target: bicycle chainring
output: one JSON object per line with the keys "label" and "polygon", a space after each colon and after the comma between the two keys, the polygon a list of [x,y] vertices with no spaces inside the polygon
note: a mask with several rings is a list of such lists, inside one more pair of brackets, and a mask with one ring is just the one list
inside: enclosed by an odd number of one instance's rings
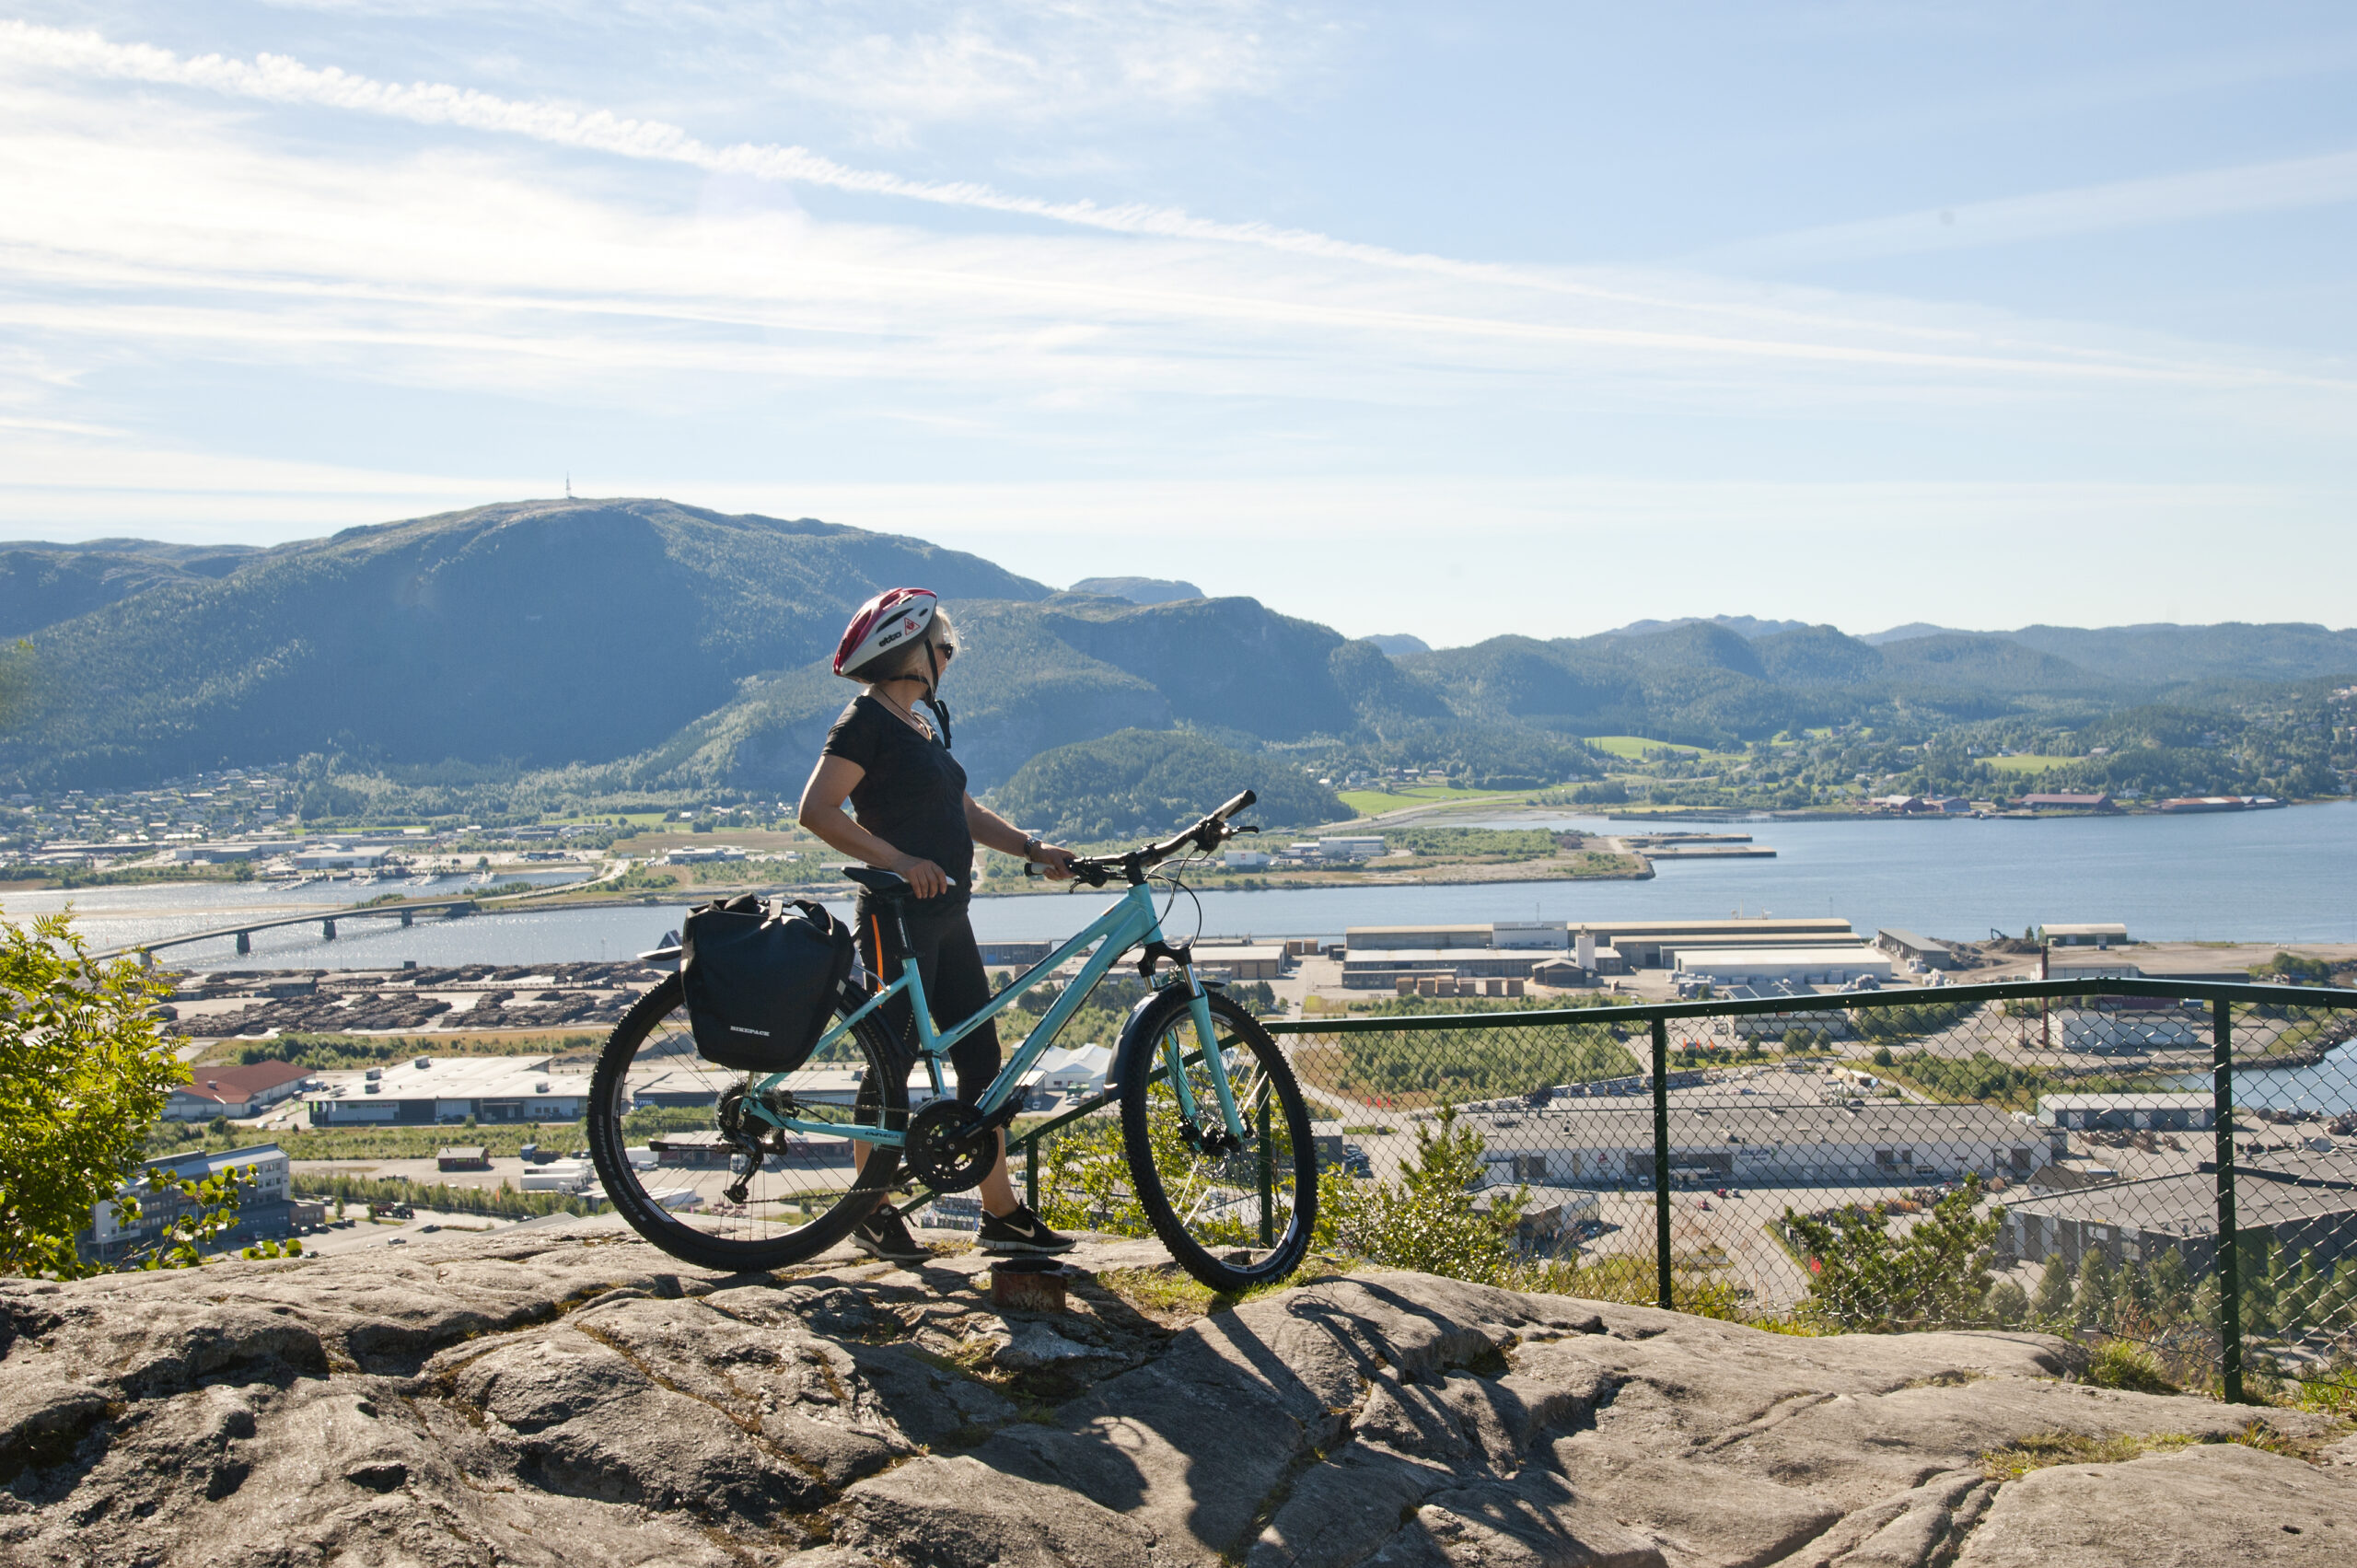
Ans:
{"label": "bicycle chainring", "polygon": [[910,1172],[935,1193],[960,1192],[977,1186],[996,1162],[997,1142],[975,1109],[949,1098],[935,1098],[909,1118],[903,1156]]}

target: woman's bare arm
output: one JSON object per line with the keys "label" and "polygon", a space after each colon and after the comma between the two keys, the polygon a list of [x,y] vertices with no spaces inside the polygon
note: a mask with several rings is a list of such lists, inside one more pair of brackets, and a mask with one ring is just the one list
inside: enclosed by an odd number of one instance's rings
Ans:
{"label": "woman's bare arm", "polygon": [[[970,794],[965,796],[964,808],[970,830],[976,842],[1018,858],[1025,858],[1028,852],[1029,837],[1001,816],[975,801]],[[1034,859],[1047,866],[1051,879],[1063,879],[1070,876],[1069,864],[1073,857],[1070,850],[1042,842]]]}
{"label": "woman's bare arm", "polygon": [[852,789],[864,778],[865,770],[842,757],[821,755],[796,807],[799,825],[839,852],[867,864],[895,872],[908,881],[913,895],[923,900],[938,896],[950,886],[946,873],[935,863],[905,854],[861,826],[842,808]]}

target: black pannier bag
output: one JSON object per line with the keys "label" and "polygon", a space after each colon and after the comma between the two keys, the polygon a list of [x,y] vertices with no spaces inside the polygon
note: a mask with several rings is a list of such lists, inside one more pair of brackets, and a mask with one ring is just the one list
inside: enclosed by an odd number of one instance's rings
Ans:
{"label": "black pannier bag", "polygon": [[803,900],[767,905],[751,893],[698,907],[689,913],[682,927],[680,973],[697,1051],[708,1061],[736,1070],[766,1073],[791,1072],[807,1059],[830,1022],[839,993],[854,962],[852,931],[818,903]]}

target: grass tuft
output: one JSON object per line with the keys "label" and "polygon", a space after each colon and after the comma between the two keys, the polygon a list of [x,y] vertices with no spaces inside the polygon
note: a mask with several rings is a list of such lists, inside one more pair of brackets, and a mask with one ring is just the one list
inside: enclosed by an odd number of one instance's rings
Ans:
{"label": "grass tuft", "polygon": [[2148,1351],[2127,1341],[2114,1340],[2107,1342],[2094,1353],[2084,1381],[2100,1388],[2143,1393],[2168,1395],[2183,1392],[2179,1386],[2166,1378],[2159,1361]]}

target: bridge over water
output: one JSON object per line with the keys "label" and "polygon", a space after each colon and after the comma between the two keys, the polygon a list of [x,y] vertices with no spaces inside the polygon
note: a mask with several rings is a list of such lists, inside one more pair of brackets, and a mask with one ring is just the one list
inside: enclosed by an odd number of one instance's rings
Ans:
{"label": "bridge over water", "polygon": [[404,927],[412,926],[417,914],[443,912],[445,918],[459,918],[483,910],[485,901],[475,898],[459,898],[373,905],[341,906],[333,910],[247,921],[207,930],[130,945],[93,956],[99,958],[111,958],[140,952],[152,960],[154,954],[169,948],[234,937],[238,955],[250,955],[253,933],[286,927],[318,924],[324,940],[335,940],[339,923],[361,919],[394,917]]}

